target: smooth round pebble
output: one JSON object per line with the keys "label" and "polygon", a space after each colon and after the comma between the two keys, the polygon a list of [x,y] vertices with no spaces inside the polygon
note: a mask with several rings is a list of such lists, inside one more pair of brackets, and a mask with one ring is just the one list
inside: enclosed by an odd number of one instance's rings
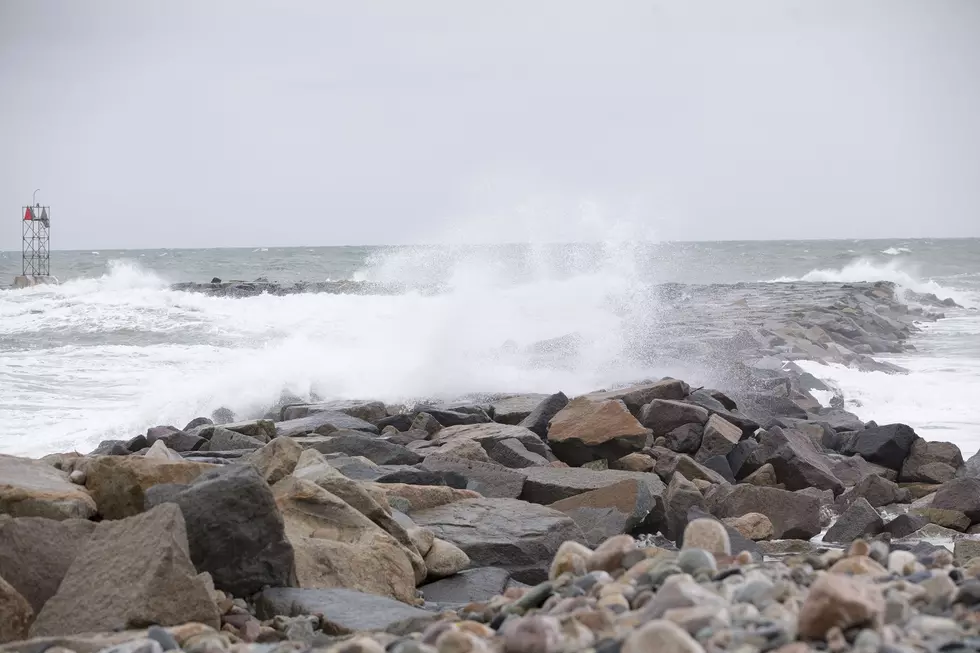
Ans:
{"label": "smooth round pebble", "polygon": [[678,556],[677,563],[681,570],[686,573],[693,575],[700,571],[704,570],[714,573],[717,569],[717,562],[714,555],[702,549],[696,548],[689,548],[681,551]]}

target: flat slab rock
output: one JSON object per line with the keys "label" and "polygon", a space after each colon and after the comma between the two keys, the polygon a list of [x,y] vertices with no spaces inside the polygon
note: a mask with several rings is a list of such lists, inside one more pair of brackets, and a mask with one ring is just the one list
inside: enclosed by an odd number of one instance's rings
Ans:
{"label": "flat slab rock", "polygon": [[429,529],[439,538],[449,541],[467,553],[473,565],[500,567],[509,570],[514,578],[525,583],[536,583],[547,579],[547,569],[561,544],[568,539],[585,543],[584,535],[572,519],[563,513],[548,507],[513,499],[473,498],[412,512],[411,517],[418,525]]}
{"label": "flat slab rock", "polygon": [[84,488],[69,482],[67,473],[41,461],[0,454],[0,514],[7,514],[17,517],[43,517],[59,520],[76,518],[87,519],[96,513],[96,503]]}
{"label": "flat slab rock", "polygon": [[464,605],[469,603],[486,601],[503,592],[510,578],[510,571],[497,567],[481,567],[464,571],[447,578],[420,587],[424,598],[428,602],[440,604]]}
{"label": "flat slab rock", "polygon": [[613,485],[625,480],[637,480],[645,484],[653,496],[662,497],[667,488],[656,474],[618,470],[595,470],[584,468],[560,467],[534,467],[521,470],[527,476],[521,498],[526,501],[548,505],[572,496]]}
{"label": "flat slab rock", "polygon": [[318,428],[327,427],[332,427],[338,430],[351,430],[375,434],[379,433],[378,428],[371,423],[340,412],[325,411],[311,414],[305,417],[280,422],[275,424],[277,437],[296,437],[305,435],[315,432]]}
{"label": "flat slab rock", "polygon": [[255,602],[257,614],[260,619],[268,619],[278,615],[290,616],[313,615],[321,616],[323,631],[330,635],[343,635],[361,631],[383,631],[401,622],[412,620],[431,620],[437,617],[436,613],[423,610],[389,598],[340,588],[330,589],[269,588],[257,595]]}

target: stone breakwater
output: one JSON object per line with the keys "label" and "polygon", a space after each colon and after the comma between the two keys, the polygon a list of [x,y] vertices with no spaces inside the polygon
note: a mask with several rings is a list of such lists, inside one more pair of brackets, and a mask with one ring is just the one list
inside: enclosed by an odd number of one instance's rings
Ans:
{"label": "stone breakwater", "polygon": [[[337,653],[457,653],[669,652],[980,651],[980,454],[966,460],[954,444],[924,441],[908,425],[863,423],[834,402],[826,409],[812,396],[819,383],[793,366],[793,359],[812,358],[901,373],[871,356],[908,347],[918,321],[941,318],[938,297],[899,297],[889,284],[785,290],[779,311],[736,299],[745,317],[721,326],[710,321],[711,305],[685,318],[703,349],[684,352],[719,360],[732,383],[728,393],[667,377],[581,395],[505,395],[392,407],[378,401],[283,401],[262,419],[239,420],[225,410],[178,426],[154,426],[128,440],[102,442],[94,452],[53,454],[37,460],[0,455],[0,652],[112,653],[331,651]],[[663,301],[690,302],[665,286]],[[739,294],[734,286],[705,292]]]}

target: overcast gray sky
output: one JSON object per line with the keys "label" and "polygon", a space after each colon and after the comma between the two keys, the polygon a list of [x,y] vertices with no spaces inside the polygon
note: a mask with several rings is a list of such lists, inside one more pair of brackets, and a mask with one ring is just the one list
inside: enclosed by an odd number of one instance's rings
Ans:
{"label": "overcast gray sky", "polygon": [[80,248],[311,245],[428,242],[444,239],[515,241],[585,239],[614,221],[628,223],[639,236],[663,239],[721,239],[980,236],[980,0],[651,1],[503,0],[472,2],[426,0],[349,2],[224,0],[0,0],[0,216],[0,249],[20,249],[18,211],[36,187],[52,209],[54,247]]}

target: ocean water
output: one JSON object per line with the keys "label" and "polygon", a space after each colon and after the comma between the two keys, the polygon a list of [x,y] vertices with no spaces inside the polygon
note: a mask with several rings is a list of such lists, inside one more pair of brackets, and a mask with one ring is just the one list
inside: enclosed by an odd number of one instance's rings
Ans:
{"label": "ocean water", "polygon": [[[582,245],[297,248],[52,252],[52,271],[62,285],[19,290],[0,289],[0,452],[32,456],[67,450],[89,451],[102,439],[131,437],[153,424],[182,424],[224,406],[244,417],[262,415],[284,392],[303,397],[376,399],[408,403],[421,398],[450,398],[469,393],[540,392],[573,394],[668,373],[708,385],[717,379],[710,365],[655,355],[661,350],[683,351],[683,343],[667,342],[663,324],[684,316],[649,290],[655,284],[747,284],[755,302],[778,301],[768,289],[887,279],[909,289],[953,298],[966,308],[949,310],[946,320],[926,325],[913,341],[917,351],[889,358],[912,372],[894,376],[810,363],[804,368],[841,389],[850,409],[866,420],[907,422],[926,438],[956,442],[968,457],[980,448],[980,281],[980,239],[922,240],[648,243],[633,240]],[[208,280],[223,279],[293,281],[352,280],[385,284],[391,292],[221,298],[169,290],[170,283]],[[0,283],[8,283],[20,270],[20,253],[0,253]],[[719,323],[742,309],[735,303],[721,307]],[[684,339],[683,329],[675,329],[668,338]]]}

